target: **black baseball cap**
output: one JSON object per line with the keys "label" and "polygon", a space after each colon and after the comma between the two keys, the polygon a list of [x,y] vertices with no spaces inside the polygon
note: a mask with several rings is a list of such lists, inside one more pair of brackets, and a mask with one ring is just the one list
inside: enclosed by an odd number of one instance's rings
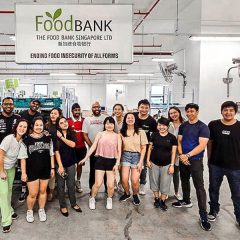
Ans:
{"label": "black baseball cap", "polygon": [[39,99],[35,98],[30,101],[32,102],[37,102],[40,106],[41,104],[41,103]]}

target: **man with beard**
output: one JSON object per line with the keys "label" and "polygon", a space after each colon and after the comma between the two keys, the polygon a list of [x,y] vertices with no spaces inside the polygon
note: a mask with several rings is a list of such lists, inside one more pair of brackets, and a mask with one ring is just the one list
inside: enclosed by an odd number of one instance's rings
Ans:
{"label": "man with beard", "polygon": [[[81,109],[79,104],[78,103],[74,103],[72,106],[72,115],[73,117],[68,119],[68,123],[70,128],[76,133],[76,147],[75,147],[77,159],[77,163],[81,160],[85,157],[87,150],[85,145],[85,141],[82,130],[84,119],[81,115]],[[82,165],[79,165],[77,164],[77,171],[76,190],[77,192],[82,193],[81,183],[80,180],[82,173]]]}
{"label": "man with beard", "polygon": [[18,119],[20,119],[20,116],[16,114],[13,113],[14,107],[14,102],[13,98],[9,97],[7,97],[2,100],[2,111],[0,114],[0,143],[2,142],[3,138],[12,133],[12,131],[13,127]]}
{"label": "man with beard", "polygon": [[231,197],[233,204],[234,208],[234,212],[236,219],[237,224],[240,228],[240,123],[235,116],[238,111],[238,107],[236,103],[232,101],[225,101],[221,106],[221,110],[222,118],[217,120],[212,121],[209,123],[210,135],[210,139],[208,143],[209,188],[210,206],[210,211],[208,215],[209,221],[215,221],[220,210],[219,197],[220,188],[223,180],[224,176],[226,176],[230,189],[231,193]]}
{"label": "man with beard", "polygon": [[30,127],[32,123],[34,118],[40,116],[42,116],[41,113],[38,112],[39,106],[40,108],[40,103],[39,99],[32,99],[30,103],[29,109],[23,111],[19,113],[21,117],[27,120],[28,120],[29,125]]}
{"label": "man with beard", "polygon": [[[147,136],[148,142],[149,142],[151,134],[157,130],[157,123],[155,119],[150,115],[149,116],[150,105],[149,101],[147,99],[143,99],[138,102],[138,112],[134,113],[136,123],[139,128],[140,129],[144,130]],[[145,153],[143,168],[140,177],[140,185],[139,194],[141,195],[145,195],[145,189],[147,173],[146,161],[148,149],[149,144],[147,144],[146,155]]]}
{"label": "man with beard", "polygon": [[[106,117],[101,114],[101,108],[99,102],[94,102],[92,105],[92,111],[93,115],[90,117],[85,118],[83,125],[82,131],[83,131],[84,138],[89,147],[91,147],[97,134],[98,133],[102,131],[103,131],[104,125],[103,127],[103,123]],[[96,160],[95,153],[93,153],[90,157],[90,170],[89,181],[89,185],[90,191],[95,182],[95,164]]]}

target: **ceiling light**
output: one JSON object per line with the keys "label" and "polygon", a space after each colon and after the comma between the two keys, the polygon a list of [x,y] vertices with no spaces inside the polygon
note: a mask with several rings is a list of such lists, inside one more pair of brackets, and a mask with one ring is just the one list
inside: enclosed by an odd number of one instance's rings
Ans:
{"label": "ceiling light", "polygon": [[116,82],[121,83],[134,83],[136,81],[134,80],[116,80]]}
{"label": "ceiling light", "polygon": [[50,73],[50,76],[75,76],[78,74],[74,73]]}
{"label": "ceiling light", "polygon": [[126,75],[131,76],[152,76],[155,74],[153,73],[129,73]]}
{"label": "ceiling light", "polygon": [[172,58],[153,58],[152,61],[161,62],[172,62],[175,60]]}
{"label": "ceiling light", "polygon": [[189,37],[189,40],[196,41],[240,41],[240,35],[206,35],[202,34],[204,35],[197,35],[193,36],[195,35]]}
{"label": "ceiling light", "polygon": [[13,35],[9,36],[9,38],[13,41],[17,40],[15,39],[17,38]]}

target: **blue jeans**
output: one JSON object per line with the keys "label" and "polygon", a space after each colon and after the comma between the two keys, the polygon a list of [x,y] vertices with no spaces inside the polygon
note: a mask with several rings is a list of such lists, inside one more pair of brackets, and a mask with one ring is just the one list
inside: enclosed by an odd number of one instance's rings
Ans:
{"label": "blue jeans", "polygon": [[240,222],[240,170],[232,170],[223,168],[210,164],[209,165],[209,185],[210,209],[215,212],[218,213],[220,209],[219,198],[219,192],[223,179],[224,175],[225,177],[226,175],[228,182],[231,192],[231,197],[233,202],[234,208],[234,213],[238,222]]}

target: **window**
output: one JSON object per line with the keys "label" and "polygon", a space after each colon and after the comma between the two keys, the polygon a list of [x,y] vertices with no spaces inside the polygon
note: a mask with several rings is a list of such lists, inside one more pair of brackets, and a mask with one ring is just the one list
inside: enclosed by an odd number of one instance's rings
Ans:
{"label": "window", "polygon": [[47,97],[48,95],[48,85],[46,84],[34,84],[34,96],[37,97]]}

